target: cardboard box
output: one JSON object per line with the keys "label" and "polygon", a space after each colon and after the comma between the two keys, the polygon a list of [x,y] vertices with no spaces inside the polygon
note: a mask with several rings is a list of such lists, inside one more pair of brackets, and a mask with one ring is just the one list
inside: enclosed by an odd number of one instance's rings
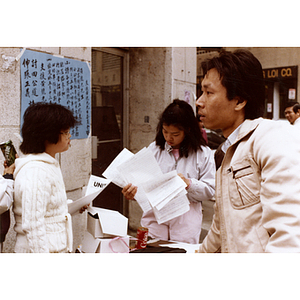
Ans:
{"label": "cardboard box", "polygon": [[127,236],[128,222],[128,218],[116,211],[95,207],[90,207],[86,210],[88,211],[87,224],[87,231],[95,238],[100,238],[120,236]]}
{"label": "cardboard box", "polygon": [[82,242],[81,251],[84,253],[129,253],[129,236],[114,238],[94,238],[90,233],[86,231],[84,235],[83,244]]}

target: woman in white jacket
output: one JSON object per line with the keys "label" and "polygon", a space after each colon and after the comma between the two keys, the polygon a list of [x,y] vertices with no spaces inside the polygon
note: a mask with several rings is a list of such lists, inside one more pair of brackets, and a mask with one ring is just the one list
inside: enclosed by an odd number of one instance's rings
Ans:
{"label": "woman in white jacket", "polygon": [[13,202],[13,192],[14,186],[13,175],[15,167],[15,166],[14,162],[12,165],[8,166],[5,161],[4,166],[4,175],[0,177],[0,254],[2,251],[2,247],[5,240],[5,238],[10,226],[10,208]]}
{"label": "woman in white jacket", "polygon": [[[202,201],[209,200],[214,196],[215,190],[215,165],[212,151],[208,148],[202,135],[195,115],[191,106],[184,101],[175,99],[163,112],[157,127],[157,132],[155,141],[149,145],[163,173],[169,172],[176,169],[178,174],[187,185],[187,196],[190,202],[190,210],[182,215],[162,224],[158,224],[152,210],[142,215],[141,225],[149,229],[149,236],[153,238],[158,238],[162,240],[171,240],[195,244],[199,242],[201,232],[202,220]],[[134,199],[138,187],[129,184],[121,191],[127,199]]]}
{"label": "woman in white jacket", "polygon": [[17,234],[15,248],[15,252],[72,252],[72,233],[71,218],[68,213],[67,200],[63,178],[58,161],[55,158],[56,153],[64,152],[70,147],[70,128],[76,124],[76,120],[70,110],[58,104],[36,103],[27,108],[24,114],[24,121],[22,129],[23,140],[20,149],[24,155],[16,160],[15,179],[15,199],[13,209],[16,224],[14,228]]}

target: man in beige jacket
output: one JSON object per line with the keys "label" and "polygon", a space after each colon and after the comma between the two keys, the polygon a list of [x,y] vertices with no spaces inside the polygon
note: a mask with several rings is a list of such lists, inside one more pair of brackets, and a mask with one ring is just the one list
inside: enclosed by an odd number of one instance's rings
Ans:
{"label": "man in beige jacket", "polygon": [[262,68],[260,62],[247,50],[238,50],[234,52],[223,52],[218,56],[202,63],[204,78],[202,82],[203,95],[197,100],[198,112],[205,127],[211,129],[222,129],[224,135],[227,139],[222,148],[225,155],[216,177],[216,195],[215,212],[210,230],[200,247],[198,252],[300,252],[300,138],[296,129],[285,123],[263,119],[265,99]]}

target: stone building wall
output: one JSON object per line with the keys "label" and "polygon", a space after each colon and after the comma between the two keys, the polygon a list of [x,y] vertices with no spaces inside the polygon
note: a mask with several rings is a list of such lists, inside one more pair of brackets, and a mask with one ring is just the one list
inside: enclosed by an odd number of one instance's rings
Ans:
{"label": "stone building wall", "polygon": [[[142,48],[130,48],[129,53],[129,72],[130,76],[129,85],[129,142],[128,149],[134,153],[149,145],[155,139],[156,129],[159,117],[167,105],[171,103],[173,99],[178,98],[182,100],[187,100],[195,109],[196,79],[197,64],[196,53],[196,48],[190,47],[144,47]],[[142,211],[138,204],[134,201],[130,201],[129,206],[129,227],[134,231],[140,224],[140,220],[142,215]]]}
{"label": "stone building wall", "polygon": [[[0,141],[12,140],[18,153],[20,153],[19,149],[21,136],[20,135],[20,113],[21,101],[20,90],[21,86],[20,69],[21,58],[19,56],[21,52],[22,48],[0,48],[0,109],[1,113],[0,124]],[[67,152],[56,155],[60,163],[67,192],[68,198],[74,200],[80,198],[82,194],[82,190],[87,183],[91,173],[91,143],[89,139],[75,139],[71,141],[72,146]],[[91,49],[86,47],[39,47],[37,48],[26,48],[28,49],[50,54],[57,55],[91,63]],[[85,223],[86,214],[81,215],[77,215],[73,217],[74,246],[76,247],[81,242],[82,232],[85,227]],[[15,218],[11,217],[11,226],[4,245],[4,252],[13,252],[15,234],[13,228]],[[3,172],[3,164],[4,160],[2,154],[0,156],[0,172]]]}

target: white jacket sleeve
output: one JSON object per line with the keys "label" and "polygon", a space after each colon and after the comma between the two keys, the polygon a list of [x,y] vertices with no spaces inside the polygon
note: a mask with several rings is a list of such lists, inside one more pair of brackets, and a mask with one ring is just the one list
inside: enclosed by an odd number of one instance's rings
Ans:
{"label": "white jacket sleeve", "polygon": [[13,202],[13,195],[14,181],[10,179],[6,179],[1,176],[0,177],[0,215],[6,211],[9,210]]}
{"label": "white jacket sleeve", "polygon": [[265,249],[266,252],[299,252],[300,246],[300,174],[299,169],[300,165],[299,160],[300,155],[299,144],[300,142],[299,133],[291,126],[288,135],[282,126],[269,129],[267,133],[261,130],[263,138],[257,140],[255,146],[255,158],[261,171],[261,185],[260,198],[262,205],[262,225],[268,233],[269,239]]}
{"label": "white jacket sleeve", "polygon": [[204,147],[202,152],[197,155],[197,167],[199,170],[200,179],[194,178],[188,178],[191,180],[191,184],[187,190],[188,192],[188,197],[190,201],[194,201],[196,202],[208,200],[212,199],[215,193],[215,165],[213,153],[210,149]]}

